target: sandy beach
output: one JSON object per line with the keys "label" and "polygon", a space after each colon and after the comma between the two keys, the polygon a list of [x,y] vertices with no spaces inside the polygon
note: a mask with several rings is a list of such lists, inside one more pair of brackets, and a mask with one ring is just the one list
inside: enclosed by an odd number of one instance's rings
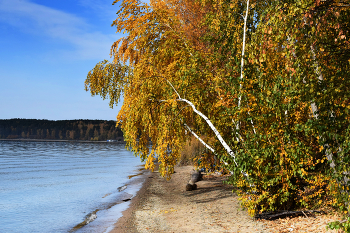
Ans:
{"label": "sandy beach", "polygon": [[248,215],[246,210],[242,210],[239,203],[238,196],[232,192],[232,186],[225,185],[221,182],[227,178],[224,176],[214,175],[204,176],[203,180],[197,183],[198,189],[191,191],[185,191],[185,187],[190,177],[190,173],[193,168],[192,166],[175,167],[176,168],[171,180],[168,181],[160,176],[158,172],[149,173],[144,185],[137,194],[131,201],[130,206],[127,210],[123,212],[123,216],[115,224],[115,228],[110,232],[115,233],[138,232],[143,233],[166,232],[174,232],[178,233],[183,232],[238,232],[242,233],[247,232],[318,232],[340,232],[330,230],[326,231],[326,226],[328,222],[334,221],[340,219],[340,217],[332,214],[307,216],[270,221],[256,220]]}

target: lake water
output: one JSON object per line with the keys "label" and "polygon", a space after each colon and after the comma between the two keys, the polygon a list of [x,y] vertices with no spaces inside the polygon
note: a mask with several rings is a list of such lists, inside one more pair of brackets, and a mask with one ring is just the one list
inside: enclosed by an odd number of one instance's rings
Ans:
{"label": "lake water", "polygon": [[[107,232],[113,229],[113,224],[121,216],[121,212],[127,208],[129,203],[127,200],[133,197],[140,188],[145,178],[143,167],[139,159],[125,149],[123,144],[109,143],[56,142],[9,141],[0,141],[0,232],[95,232]],[[84,224],[91,221],[88,225]]]}

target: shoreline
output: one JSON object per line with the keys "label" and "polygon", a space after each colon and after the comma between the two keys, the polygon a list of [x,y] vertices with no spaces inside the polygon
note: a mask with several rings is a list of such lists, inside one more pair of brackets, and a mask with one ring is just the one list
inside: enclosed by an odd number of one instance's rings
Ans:
{"label": "shoreline", "polygon": [[152,181],[150,177],[154,177],[153,176],[155,172],[148,172],[150,173],[144,175],[145,179],[141,187],[136,194],[130,201],[127,209],[123,211],[122,210],[122,215],[113,226],[113,230],[112,228],[108,233],[113,233],[130,232],[128,233],[134,232],[138,232],[136,227],[134,224],[134,218],[133,214],[140,206],[144,201],[146,201],[147,190],[150,186]]}
{"label": "shoreline", "polygon": [[115,141],[111,142],[105,141],[100,141],[82,140],[70,140],[52,139],[31,139],[20,138],[16,139],[0,139],[0,141],[22,141],[39,142],[73,142],[90,143],[109,143],[122,144],[126,144],[126,142],[124,141]]}
{"label": "shoreline", "polygon": [[117,188],[115,193],[108,193],[101,198],[107,200],[102,205],[98,206],[90,212],[86,214],[83,220],[79,223],[72,227],[68,232],[106,232],[110,232],[114,227],[115,221],[117,221],[124,215],[123,212],[128,210],[133,199],[136,198],[139,192],[144,186],[144,184],[150,172],[148,170],[144,169],[144,165],[138,165],[134,171],[134,174],[128,176],[128,181],[122,184]]}
{"label": "shoreline", "polygon": [[222,181],[227,177],[214,175],[204,177],[203,181],[197,182],[198,189],[191,191],[185,191],[185,187],[190,177],[190,173],[193,168],[192,166],[175,167],[175,172],[169,181],[161,177],[158,172],[150,172],[148,177],[143,186],[132,200],[128,209],[123,212],[123,216],[115,223],[113,230],[108,232],[113,233],[142,232],[148,233],[159,232],[260,232],[262,233],[267,232],[263,223],[255,220],[240,208],[237,195],[233,193],[231,186],[222,184]]}
{"label": "shoreline", "polygon": [[191,232],[206,232],[210,233],[225,232],[256,233],[279,232],[308,232],[321,233],[325,232],[334,233],[340,231],[326,229],[327,223],[341,219],[340,217],[331,213],[322,215],[316,214],[313,216],[307,217],[301,216],[293,218],[280,219],[272,221],[262,220],[256,220],[248,215],[247,211],[241,208],[239,198],[236,194],[232,192],[233,187],[222,183],[227,177],[213,174],[205,175],[202,181],[197,182],[197,190],[189,191],[185,191],[185,187],[190,177],[190,173],[193,168],[192,166],[182,166],[180,167],[175,167],[175,172],[169,181],[161,177],[157,171],[148,173],[142,187],[131,200],[128,209],[122,212],[122,217],[120,217],[114,225],[114,229],[107,232],[112,233],[137,233],[172,232],[176,233]]}

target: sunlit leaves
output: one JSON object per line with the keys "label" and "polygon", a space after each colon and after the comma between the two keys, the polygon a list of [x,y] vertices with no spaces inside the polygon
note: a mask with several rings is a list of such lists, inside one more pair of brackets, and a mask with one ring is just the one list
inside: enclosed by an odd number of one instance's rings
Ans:
{"label": "sunlit leaves", "polygon": [[[126,36],[113,44],[111,52],[113,62],[101,62],[90,72],[86,81],[86,87],[94,95],[98,94],[111,100],[112,106],[123,94],[124,102],[118,117],[123,129],[127,145],[146,162],[146,167],[153,169],[155,157],[160,163],[159,169],[162,175],[170,177],[185,142],[190,138],[184,127],[185,122],[198,134],[205,135],[221,161],[228,163],[225,167],[233,172],[232,183],[241,188],[242,200],[250,212],[307,207],[326,194],[342,193],[342,187],[336,185],[345,171],[349,171],[349,118],[350,82],[349,6],[340,1],[285,0],[281,1],[250,1],[244,41],[243,37],[247,2],[238,0],[227,1],[217,0],[186,1],[180,0],[151,1],[149,5],[133,0],[124,0],[113,24],[119,32],[126,32]],[[180,96],[192,102],[197,109],[210,119],[237,156],[238,167],[203,119],[185,101],[179,101]],[[334,171],[329,165],[326,150],[333,152],[336,165]],[[209,151],[201,157],[207,162],[216,161]],[[242,175],[242,170],[249,174],[249,180]],[[242,58],[243,42],[246,47]]]}

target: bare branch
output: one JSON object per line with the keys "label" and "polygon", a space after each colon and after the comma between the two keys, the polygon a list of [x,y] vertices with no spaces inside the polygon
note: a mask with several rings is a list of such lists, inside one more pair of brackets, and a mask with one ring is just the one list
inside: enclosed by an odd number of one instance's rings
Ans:
{"label": "bare branch", "polygon": [[209,119],[204,114],[197,110],[193,103],[185,99],[181,99],[181,98],[177,100],[185,102],[191,106],[194,112],[195,112],[204,119],[214,133],[218,139],[229,155],[233,158],[236,165],[238,168],[238,165],[236,161],[236,158],[234,153],[222,137],[218,131]]}
{"label": "bare branch", "polygon": [[[218,157],[217,154],[213,148],[211,147],[206,143],[193,131],[191,129],[185,122],[184,125],[187,129],[189,131],[203,144],[206,148],[213,152],[216,157]],[[228,163],[224,161],[222,161],[227,167],[228,165]],[[237,163],[236,165],[238,166]]]}

